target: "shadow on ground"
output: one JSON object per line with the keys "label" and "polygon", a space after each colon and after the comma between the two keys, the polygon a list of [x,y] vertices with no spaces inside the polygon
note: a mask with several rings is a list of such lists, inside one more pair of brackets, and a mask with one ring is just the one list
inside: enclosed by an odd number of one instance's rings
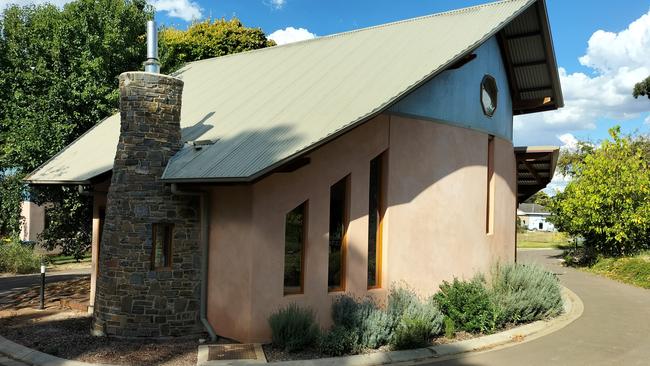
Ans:
{"label": "shadow on ground", "polygon": [[91,323],[91,316],[83,313],[67,312],[63,313],[50,310],[32,312],[8,317],[0,318],[1,335],[15,342],[51,355],[63,358],[93,363],[103,363],[133,365],[195,365],[199,338],[181,338],[157,341],[147,340],[131,340],[91,336],[89,332]]}

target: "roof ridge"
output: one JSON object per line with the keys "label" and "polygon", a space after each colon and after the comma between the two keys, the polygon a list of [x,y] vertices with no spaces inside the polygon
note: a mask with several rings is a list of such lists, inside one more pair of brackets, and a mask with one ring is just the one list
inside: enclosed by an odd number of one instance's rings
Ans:
{"label": "roof ridge", "polygon": [[187,66],[192,64],[237,56],[245,54],[249,54],[267,51],[299,45],[310,42],[314,42],[360,32],[381,28],[417,21],[430,18],[468,12],[473,10],[486,8],[512,2],[527,2],[530,0],[502,0],[470,6],[464,8],[456,9],[404,19],[394,21],[362,28],[354,29],[346,31],[290,43],[246,51],[220,56],[213,57],[186,63],[181,69],[171,74],[173,76],[182,74],[181,70]]}

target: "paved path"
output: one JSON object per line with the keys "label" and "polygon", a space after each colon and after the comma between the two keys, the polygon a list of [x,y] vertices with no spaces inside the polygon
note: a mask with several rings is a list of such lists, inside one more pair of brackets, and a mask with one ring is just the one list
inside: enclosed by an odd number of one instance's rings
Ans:
{"label": "paved path", "polygon": [[[40,284],[40,274],[34,274],[30,275],[23,275],[0,277],[0,303],[9,293],[27,288]],[[65,271],[46,273],[46,284],[54,282],[79,278],[90,274],[90,268],[84,268],[80,269],[70,270]],[[0,354],[0,366],[28,366],[27,364],[14,360],[1,353]]]}
{"label": "paved path", "polygon": [[[31,274],[29,275],[21,275],[0,277],[0,302],[8,294],[14,291],[20,290],[34,286],[40,285],[40,274]],[[83,268],[79,269],[69,270],[57,272],[51,272],[46,274],[46,284],[54,282],[79,278],[80,277],[89,275],[91,270],[90,268]]]}
{"label": "paved path", "polygon": [[616,282],[599,276],[560,266],[556,257],[561,251],[553,250],[519,251],[519,262],[540,262],[557,274],[564,285],[574,291],[584,302],[584,313],[580,318],[561,330],[530,342],[501,350],[472,355],[463,358],[431,364],[437,366],[487,366],[491,365],[506,366],[588,365],[645,366],[650,365],[650,291]]}

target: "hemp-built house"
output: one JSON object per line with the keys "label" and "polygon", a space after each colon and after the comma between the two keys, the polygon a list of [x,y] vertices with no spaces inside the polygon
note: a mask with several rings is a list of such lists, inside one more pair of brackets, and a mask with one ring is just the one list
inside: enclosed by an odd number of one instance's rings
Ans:
{"label": "hemp-built house", "polygon": [[385,300],[390,284],[403,281],[423,295],[434,293],[441,281],[485,271],[496,262],[511,262],[515,259],[516,205],[551,181],[557,155],[557,148],[514,148],[512,142],[513,115],[558,109],[563,102],[544,0],[509,0],[353,31],[302,42],[189,63],[172,76],[132,71],[120,75],[121,113],[105,119],[30,175],[29,183],[81,185],[94,194],[92,303],[95,334],[135,337],[177,336],[202,331],[246,342],[270,340],[268,315],[291,302],[314,310],[322,327],[329,326],[331,301],[343,292]]}

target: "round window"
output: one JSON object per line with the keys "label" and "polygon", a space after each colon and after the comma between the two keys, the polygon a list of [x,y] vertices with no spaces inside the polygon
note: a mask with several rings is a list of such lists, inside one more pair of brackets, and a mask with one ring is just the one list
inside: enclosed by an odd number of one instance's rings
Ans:
{"label": "round window", "polygon": [[489,117],[492,117],[497,107],[497,98],[498,90],[497,86],[496,81],[493,77],[489,75],[485,75],[481,83],[481,93],[480,97],[483,110],[484,114]]}

